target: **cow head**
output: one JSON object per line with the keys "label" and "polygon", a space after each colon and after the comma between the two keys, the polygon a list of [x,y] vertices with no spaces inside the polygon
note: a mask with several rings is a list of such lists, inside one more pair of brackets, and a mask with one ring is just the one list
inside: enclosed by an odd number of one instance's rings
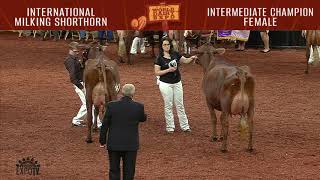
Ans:
{"label": "cow head", "polygon": [[225,49],[223,48],[215,48],[211,45],[208,43],[205,44],[201,46],[195,51],[193,51],[193,54],[197,54],[198,58],[195,62],[200,65],[206,70],[210,63],[214,62],[214,56],[215,54],[219,54],[221,55],[225,53]]}
{"label": "cow head", "polygon": [[230,69],[225,69],[224,72],[225,76],[226,74],[222,88],[221,103],[222,109],[223,109],[233,115],[239,114],[241,115],[247,113],[247,112],[249,108],[250,102],[254,96],[253,94],[254,92],[254,86],[255,84],[254,79],[250,72],[250,70],[248,66],[240,66],[242,67],[238,67]]}
{"label": "cow head", "polygon": [[99,57],[102,53],[103,55],[106,49],[106,46],[103,46],[98,43],[98,41],[94,41],[88,44],[82,44],[84,51],[83,50],[83,55],[84,59],[88,60],[89,59],[94,59]]}

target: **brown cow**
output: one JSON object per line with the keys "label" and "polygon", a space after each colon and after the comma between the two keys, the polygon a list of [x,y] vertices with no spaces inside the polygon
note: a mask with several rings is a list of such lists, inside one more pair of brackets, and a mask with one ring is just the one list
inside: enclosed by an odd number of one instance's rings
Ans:
{"label": "brown cow", "polygon": [[210,113],[212,124],[212,141],[217,141],[218,139],[216,127],[217,119],[215,110],[221,111],[220,119],[222,127],[221,131],[222,145],[221,152],[227,152],[227,146],[228,130],[229,126],[228,117],[234,115],[240,115],[240,129],[242,132],[249,131],[249,137],[248,150],[252,151],[253,147],[252,143],[253,129],[254,101],[255,81],[247,66],[243,66],[239,67],[227,64],[222,56],[214,56],[215,53],[223,54],[225,50],[223,49],[217,49],[207,44],[205,44],[198,49],[198,62],[203,68],[204,75],[202,85],[206,100]]}
{"label": "brown cow", "polygon": [[94,127],[96,127],[97,117],[99,113],[100,121],[104,115],[104,107],[107,102],[117,99],[117,94],[120,88],[120,79],[117,64],[113,61],[106,57],[103,50],[98,46],[93,45],[89,50],[88,55],[88,59],[85,64],[84,77],[84,82],[86,90],[86,95],[87,117],[88,130],[86,142],[91,144],[92,140],[92,106],[96,107],[95,108],[94,123]]}
{"label": "brown cow", "polygon": [[[320,56],[317,50],[317,46],[320,46],[320,30],[307,30],[302,32],[303,34],[301,35],[305,36],[306,40],[306,59],[307,57],[306,66],[307,64],[305,72],[307,75],[309,72],[309,59],[311,54],[310,53],[312,47],[313,49],[313,53],[317,54],[319,59],[319,55]],[[319,62],[315,62],[315,64],[317,63]]]}
{"label": "brown cow", "polygon": [[119,58],[120,63],[124,63],[124,58],[126,55],[128,60],[127,62],[128,64],[132,64],[131,60],[130,51],[131,46],[134,38],[135,36],[135,31],[133,30],[118,30],[117,32],[119,40],[118,47],[118,53],[120,60]]}

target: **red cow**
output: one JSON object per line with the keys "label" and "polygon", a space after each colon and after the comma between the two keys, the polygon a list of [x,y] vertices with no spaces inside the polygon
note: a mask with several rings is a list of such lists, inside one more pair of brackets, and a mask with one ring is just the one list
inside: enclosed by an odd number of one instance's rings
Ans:
{"label": "red cow", "polygon": [[253,135],[253,124],[254,108],[255,100],[254,102],[255,81],[250,71],[248,66],[242,66],[238,67],[233,65],[227,64],[222,56],[213,55],[217,53],[223,54],[225,50],[223,49],[217,49],[207,44],[205,44],[198,49],[198,62],[203,68],[204,75],[202,84],[203,90],[210,113],[212,124],[212,141],[216,141],[219,139],[217,133],[216,125],[217,121],[215,110],[221,111],[220,119],[222,127],[221,132],[222,145],[221,152],[227,152],[227,146],[228,130],[229,126],[228,117],[234,115],[240,115],[240,130],[244,132],[248,131],[249,135],[248,150],[252,151],[253,149],[252,139]]}
{"label": "red cow", "polygon": [[91,144],[92,140],[92,108],[94,105],[95,109],[94,122],[94,127],[96,127],[97,117],[99,113],[100,121],[104,115],[104,111],[105,103],[117,99],[117,95],[120,89],[120,79],[118,69],[118,67],[116,63],[105,56],[103,50],[98,46],[92,46],[89,50],[88,55],[89,59],[85,62],[84,78],[84,82],[86,90],[86,95],[87,117],[88,130],[86,142]]}

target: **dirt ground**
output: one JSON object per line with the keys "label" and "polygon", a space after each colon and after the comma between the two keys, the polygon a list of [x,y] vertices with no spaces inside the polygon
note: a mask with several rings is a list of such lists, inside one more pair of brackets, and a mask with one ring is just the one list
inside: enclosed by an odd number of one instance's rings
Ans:
{"label": "dirt ground", "polygon": [[[238,127],[239,120],[235,118],[230,119],[229,153],[220,153],[221,142],[210,143],[211,125],[208,112],[201,89],[202,69],[197,64],[184,65],[181,69],[183,81],[185,106],[192,130],[189,135],[178,130],[172,135],[165,134],[163,102],[153,74],[153,59],[148,55],[139,55],[134,57],[134,65],[120,64],[121,83],[132,83],[136,85],[136,100],[144,103],[149,119],[140,126],[140,141],[141,147],[138,153],[136,172],[136,179],[320,179],[320,92],[320,67],[311,69],[310,75],[304,74],[305,62],[305,49],[292,49],[274,50],[266,54],[260,53],[258,49],[249,49],[241,53],[229,48],[225,54],[234,65],[249,65],[256,78],[256,102],[254,142],[255,151],[251,153],[244,151],[248,143],[240,141]],[[16,175],[16,161],[31,155],[40,163],[40,174],[33,179],[107,179],[109,167],[105,149],[99,148],[98,133],[94,133],[92,145],[85,143],[86,129],[71,127],[71,120],[80,108],[80,101],[71,84],[63,63],[67,53],[67,42],[63,40],[57,42],[36,40],[32,38],[18,38],[17,33],[0,33],[0,40],[0,94],[1,98],[0,107],[1,118],[0,179],[27,179],[33,177],[28,175]],[[107,50],[110,57],[116,59],[116,48],[113,43]],[[176,115],[176,126],[179,127]]]}

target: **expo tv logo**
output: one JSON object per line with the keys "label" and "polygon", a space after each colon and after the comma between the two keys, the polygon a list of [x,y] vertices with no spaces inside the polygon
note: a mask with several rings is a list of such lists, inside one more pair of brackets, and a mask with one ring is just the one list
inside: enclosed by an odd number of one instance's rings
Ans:
{"label": "expo tv logo", "polygon": [[39,175],[40,165],[33,157],[29,157],[25,158],[21,159],[23,160],[18,160],[18,161],[16,165],[16,175]]}

